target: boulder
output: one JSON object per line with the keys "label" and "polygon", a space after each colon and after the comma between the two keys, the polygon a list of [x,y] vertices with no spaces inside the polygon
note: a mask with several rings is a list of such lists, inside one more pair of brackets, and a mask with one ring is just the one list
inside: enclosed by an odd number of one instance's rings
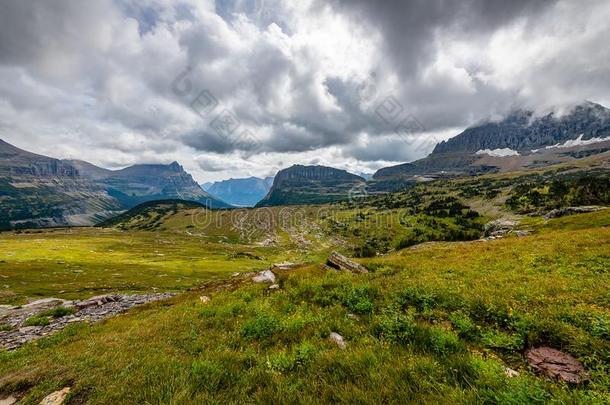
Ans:
{"label": "boulder", "polygon": [[49,395],[43,399],[40,403],[40,405],[59,405],[63,404],[70,391],[70,387],[66,387],[59,391],[57,391]]}
{"label": "boulder", "polygon": [[76,303],[75,305],[80,309],[87,308],[93,306],[101,306],[105,304],[113,302],[117,302],[121,300],[121,295],[101,295],[99,296],[95,296],[89,299],[82,301]]}
{"label": "boulder", "polygon": [[333,332],[332,332],[329,337],[329,339],[338,345],[341,349],[345,349],[347,345],[342,336],[337,333]]}
{"label": "boulder", "polygon": [[342,255],[336,252],[332,252],[329,256],[327,261],[327,265],[335,269],[344,271],[348,271],[352,273],[368,273],[368,271],[365,267],[358,263],[353,261]]}
{"label": "boulder", "polygon": [[517,226],[517,222],[511,220],[505,219],[497,219],[499,220],[492,221],[486,224],[484,230],[485,236],[490,237],[501,237],[506,235],[512,231]]}
{"label": "boulder", "polygon": [[259,273],[255,276],[252,278],[253,282],[258,283],[262,283],[266,282],[275,283],[276,279],[276,277],[274,273],[270,270],[266,270]]}
{"label": "boulder", "polygon": [[549,377],[563,381],[572,384],[579,384],[585,381],[589,378],[581,362],[569,355],[555,349],[544,347],[531,349],[526,353],[528,362],[534,370]]}

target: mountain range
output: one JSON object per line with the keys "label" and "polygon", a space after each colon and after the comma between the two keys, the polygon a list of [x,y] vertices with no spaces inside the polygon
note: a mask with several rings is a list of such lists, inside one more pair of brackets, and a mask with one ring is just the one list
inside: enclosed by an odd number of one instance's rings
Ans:
{"label": "mountain range", "polygon": [[177,199],[198,202],[210,208],[228,208],[232,206],[203,191],[190,175],[176,162],[169,165],[137,165],[115,171],[104,169],[83,161],[61,160],[28,152],[0,140],[0,229],[37,227],[91,225],[148,201]]}
{"label": "mountain range", "polygon": [[97,223],[143,203],[156,200],[180,200],[200,203],[209,208],[219,208],[328,203],[345,200],[354,195],[395,191],[415,183],[441,177],[532,169],[575,160],[593,155],[610,153],[610,110],[600,105],[587,102],[562,115],[552,114],[538,116],[529,111],[516,111],[499,121],[486,121],[467,129],[453,138],[438,144],[430,155],[417,161],[380,169],[370,180],[345,171],[329,167],[296,165],[278,172],[275,178],[260,178],[232,179],[200,186],[176,161],[168,165],[150,164],[135,165],[121,170],[108,170],[80,160],[61,160],[28,152],[0,140],[0,229],[59,226],[88,225]]}
{"label": "mountain range", "polygon": [[255,177],[232,179],[216,182],[203,184],[201,187],[210,194],[236,207],[253,207],[266,196],[270,190],[273,183],[273,177],[260,178]]}

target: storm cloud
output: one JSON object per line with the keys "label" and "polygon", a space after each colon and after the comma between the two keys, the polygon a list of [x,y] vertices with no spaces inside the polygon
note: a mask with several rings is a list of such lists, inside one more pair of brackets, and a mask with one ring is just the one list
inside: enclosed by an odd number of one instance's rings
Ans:
{"label": "storm cloud", "polygon": [[137,163],[167,163],[178,159],[199,181],[255,175],[263,177],[293,163],[331,165],[357,172],[371,172],[383,166],[417,159],[428,154],[436,142],[456,135],[467,126],[490,117],[500,117],[516,107],[541,111],[572,106],[585,100],[610,105],[609,2],[600,0],[581,2],[565,0],[524,1],[468,0],[459,2],[447,0],[423,1],[310,0],[297,2],[274,0],[177,0],[53,0],[9,0],[0,3],[0,138],[20,147],[56,157],[84,159],[105,167],[116,168]]}

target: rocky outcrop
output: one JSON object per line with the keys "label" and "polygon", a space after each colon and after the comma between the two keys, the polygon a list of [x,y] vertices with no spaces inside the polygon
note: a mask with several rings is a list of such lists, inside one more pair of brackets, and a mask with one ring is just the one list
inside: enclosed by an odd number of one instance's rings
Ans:
{"label": "rocky outcrop", "polygon": [[[76,322],[89,322],[94,323],[123,312],[136,306],[173,297],[176,294],[168,293],[161,294],[139,295],[106,295],[93,297],[89,299],[78,301],[69,301],[52,298],[38,301],[19,307],[0,307],[0,322],[10,329],[0,331],[0,349],[13,350],[26,343],[51,335]],[[47,318],[48,324],[37,326],[25,326],[27,319],[36,316],[41,316],[46,311],[61,307],[70,309],[65,316],[54,318],[51,314]]]}
{"label": "rocky outcrop", "polygon": [[555,209],[547,213],[544,217],[546,220],[550,219],[557,218],[570,215],[585,213],[589,213],[598,211],[606,209],[606,207],[592,206],[580,206],[578,207],[570,207]]}
{"label": "rocky outcrop", "polygon": [[360,264],[351,260],[344,256],[336,252],[332,252],[329,256],[327,260],[327,265],[335,269],[359,274],[362,273],[368,273],[368,269]]}
{"label": "rocky outcrop", "polygon": [[572,384],[579,384],[587,380],[589,376],[581,362],[573,357],[558,350],[546,347],[530,349],[526,354],[527,360],[534,370],[551,378],[560,380]]}

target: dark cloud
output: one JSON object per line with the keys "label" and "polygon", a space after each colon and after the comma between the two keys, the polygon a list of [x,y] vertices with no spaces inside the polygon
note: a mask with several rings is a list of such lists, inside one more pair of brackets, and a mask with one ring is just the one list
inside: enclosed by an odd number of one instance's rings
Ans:
{"label": "dark cloud", "polygon": [[[356,171],[371,171],[385,163],[408,161],[424,156],[432,147],[429,139],[445,138],[488,116],[498,116],[515,107],[540,108],[572,104],[587,99],[603,103],[610,101],[610,49],[605,45],[610,34],[607,18],[610,6],[603,0],[579,3],[566,0],[514,1],[484,0],[379,0],[315,0],[300,2],[276,0],[88,0],[86,5],[76,0],[0,1],[0,123],[3,138],[35,151],[61,157],[78,157],[109,166],[178,160],[198,178],[266,173],[287,164],[319,162]],[[225,110],[239,122],[234,134],[219,133],[212,123]],[[192,109],[193,100],[205,91],[215,100],[214,108],[204,112]],[[180,79],[188,91],[176,91],[174,84],[188,66],[190,71]]]}

